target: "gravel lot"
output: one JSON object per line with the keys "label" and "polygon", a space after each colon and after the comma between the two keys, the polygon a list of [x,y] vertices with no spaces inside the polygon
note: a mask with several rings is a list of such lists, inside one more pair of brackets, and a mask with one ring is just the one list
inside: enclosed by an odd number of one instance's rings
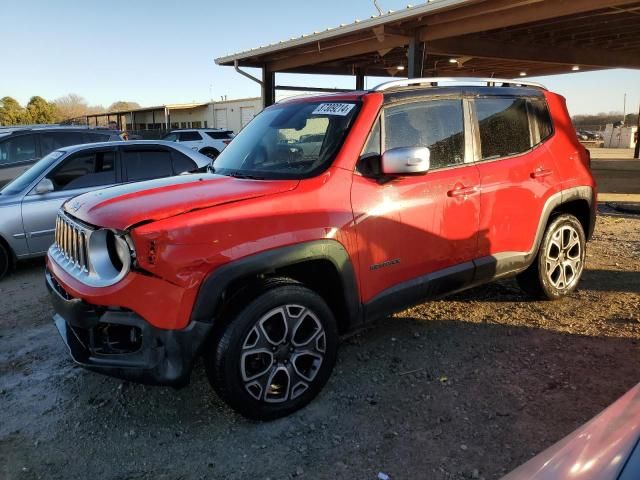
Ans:
{"label": "gravel lot", "polygon": [[496,479],[562,437],[606,407],[638,381],[640,322],[640,218],[611,213],[600,217],[595,239],[588,248],[587,270],[579,292],[558,303],[527,301],[511,280],[479,289],[446,300],[415,307],[343,341],[336,371],[322,394],[310,406],[288,418],[265,424],[250,422],[228,410],[209,389],[201,365],[196,368],[191,385],[181,390],[136,385],[88,372],[73,365],[50,320],[51,312],[43,282],[42,261],[20,266],[17,273],[0,284],[0,479],[58,478],[63,479],[231,479],[254,478],[375,479],[379,471],[395,479]]}

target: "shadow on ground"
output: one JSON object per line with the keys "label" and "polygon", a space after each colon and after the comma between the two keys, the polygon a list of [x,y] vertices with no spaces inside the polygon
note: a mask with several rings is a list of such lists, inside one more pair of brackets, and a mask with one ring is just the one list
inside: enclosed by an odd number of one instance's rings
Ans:
{"label": "shadow on ground", "polygon": [[201,367],[196,368],[191,386],[181,390],[137,385],[97,375],[71,365],[51,326],[43,326],[33,336],[38,348],[17,353],[13,361],[21,360],[20,368],[3,377],[3,403],[7,421],[0,428],[1,478],[186,478],[290,478],[298,473],[312,479],[374,478],[380,470],[396,478],[463,479],[477,469],[486,479],[497,478],[580,425],[635,384],[640,356],[635,339],[577,336],[524,326],[468,322],[443,318],[425,319],[425,314],[408,311],[344,341],[336,372],[323,393],[308,407],[290,417],[270,423],[251,423],[228,410],[210,390]]}

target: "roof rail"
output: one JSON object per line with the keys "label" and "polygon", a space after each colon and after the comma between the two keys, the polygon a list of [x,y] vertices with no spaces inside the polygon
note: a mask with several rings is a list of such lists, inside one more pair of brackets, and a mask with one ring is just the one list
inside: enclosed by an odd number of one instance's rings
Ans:
{"label": "roof rail", "polygon": [[503,87],[516,86],[523,86],[539,88],[547,91],[546,87],[538,83],[525,81],[518,79],[484,78],[467,77],[433,77],[429,78],[419,78],[405,79],[386,82],[379,85],[370,90],[379,92],[401,87],[422,86],[437,87],[442,82],[447,82],[461,84],[483,83],[487,86],[497,86],[496,83]]}

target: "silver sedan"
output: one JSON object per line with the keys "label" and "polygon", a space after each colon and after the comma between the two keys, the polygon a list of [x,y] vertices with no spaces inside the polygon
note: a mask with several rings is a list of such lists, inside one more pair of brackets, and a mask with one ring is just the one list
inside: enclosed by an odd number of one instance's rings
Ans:
{"label": "silver sedan", "polygon": [[160,141],[130,141],[126,142],[108,142],[66,147],[50,153],[0,191],[0,279],[8,272],[15,261],[44,255],[53,241],[56,215],[60,207],[67,199],[86,192],[127,182],[135,182],[171,176],[191,172],[206,171],[211,161],[208,157],[176,143]]}

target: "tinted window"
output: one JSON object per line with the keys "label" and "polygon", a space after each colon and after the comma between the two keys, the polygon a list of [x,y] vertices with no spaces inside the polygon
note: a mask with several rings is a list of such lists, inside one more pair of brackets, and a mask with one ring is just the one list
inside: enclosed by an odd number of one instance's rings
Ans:
{"label": "tinted window", "polygon": [[30,161],[36,159],[36,149],[33,135],[29,134],[30,135],[21,135],[0,141],[0,165],[4,165],[21,162]]}
{"label": "tinted window", "polygon": [[177,133],[169,133],[162,138],[162,140],[167,141],[171,141],[175,142],[178,138],[178,137]]}
{"label": "tinted window", "polygon": [[99,151],[97,152],[80,152],[73,155],[63,161],[61,165],[52,171],[47,177],[52,180],[56,191],[65,190],[70,190],[93,187],[110,185],[116,183],[115,164],[115,156],[113,151]]}
{"label": "tinted window", "polygon": [[201,135],[197,132],[181,132],[180,131],[179,136],[180,141],[198,141],[202,140],[202,139]]}
{"label": "tinted window", "polygon": [[[40,138],[42,153],[45,154],[49,152],[66,146],[82,144],[86,143],[86,141],[83,132],[63,132],[59,131],[57,132],[44,132],[40,133]],[[93,140],[94,143],[97,140]]]}
{"label": "tinted window", "polygon": [[481,156],[483,160],[498,158],[522,153],[530,149],[532,145],[526,104],[526,100],[521,98],[485,98],[475,100],[476,111],[479,123],[481,146]]}
{"label": "tinted window", "polygon": [[173,172],[176,174],[195,171],[198,168],[195,162],[185,155],[181,153],[175,151],[172,152],[173,158]]}
{"label": "tinted window", "polygon": [[125,150],[123,153],[123,160],[128,181],[138,181],[166,177],[173,175],[172,160],[170,152],[158,150]]}
{"label": "tinted window", "polygon": [[110,137],[110,135],[108,134],[96,133],[91,132],[91,133],[83,133],[84,143],[91,143],[109,141]]}
{"label": "tinted window", "polygon": [[232,132],[205,132],[206,134],[207,135],[213,139],[228,139],[232,138]]}
{"label": "tinted window", "polygon": [[553,134],[553,126],[547,104],[544,99],[531,99],[529,102],[531,117],[535,123],[537,128],[539,141],[541,142],[545,140]]}
{"label": "tinted window", "polygon": [[462,100],[437,100],[389,107],[385,111],[385,150],[401,147],[414,147],[421,146],[430,148],[430,162],[432,170],[463,163],[465,150],[464,139],[464,125]]}

